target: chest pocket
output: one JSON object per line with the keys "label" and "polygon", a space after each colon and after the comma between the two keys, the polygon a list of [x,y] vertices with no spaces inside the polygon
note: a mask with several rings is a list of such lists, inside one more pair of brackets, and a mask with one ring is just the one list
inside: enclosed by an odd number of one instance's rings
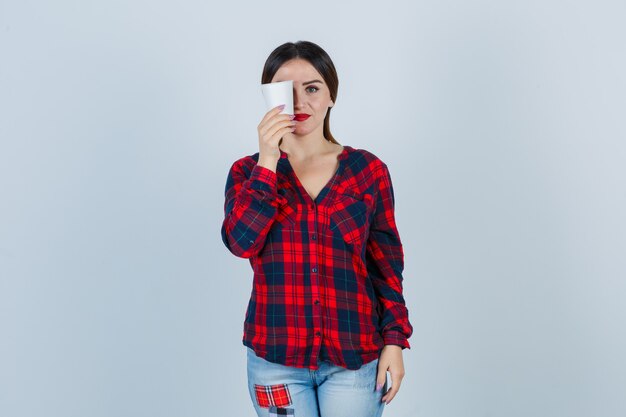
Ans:
{"label": "chest pocket", "polygon": [[275,222],[275,224],[284,229],[291,229],[295,227],[296,221],[296,216],[297,212],[296,209],[298,204],[292,190],[285,188],[279,188],[278,191],[282,196],[286,198],[286,203],[278,207],[278,213]]}
{"label": "chest pocket", "polygon": [[356,247],[361,247],[367,239],[368,229],[368,217],[370,210],[372,197],[369,193],[362,196],[351,192],[345,191],[335,196],[335,200],[329,216],[330,220],[329,228],[333,234],[342,239],[347,243]]}

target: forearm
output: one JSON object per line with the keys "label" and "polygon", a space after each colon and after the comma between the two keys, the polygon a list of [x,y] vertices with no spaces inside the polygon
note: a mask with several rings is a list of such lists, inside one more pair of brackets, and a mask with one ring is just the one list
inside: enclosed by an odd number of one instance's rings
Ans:
{"label": "forearm", "polygon": [[221,229],[222,239],[229,251],[239,257],[248,258],[257,254],[263,247],[270,228],[277,215],[278,207],[286,202],[284,197],[277,192],[276,185],[276,172],[264,166],[258,164],[253,167],[249,178],[237,183],[236,178],[240,179],[241,175],[231,170],[227,183],[226,192],[226,199],[224,208],[225,216]]}

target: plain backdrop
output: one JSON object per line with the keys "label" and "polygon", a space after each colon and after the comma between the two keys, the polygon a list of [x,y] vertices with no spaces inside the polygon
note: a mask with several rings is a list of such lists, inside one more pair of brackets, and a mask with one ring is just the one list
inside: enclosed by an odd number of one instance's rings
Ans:
{"label": "plain backdrop", "polygon": [[277,2],[0,0],[0,415],[4,417],[148,417],[254,416],[246,385],[245,348],[241,342],[245,307],[250,295],[252,274],[248,260],[233,256],[220,239],[226,173],[234,160],[258,152],[257,126],[265,112],[260,89],[261,69],[270,52],[285,41],[315,41],[331,55],[339,75],[339,93],[330,121],[338,142],[373,152],[389,166],[396,197],[396,217],[405,252],[404,291],[414,332],[404,356],[406,374],[399,393],[383,414],[388,417],[609,417],[626,415],[626,303],[626,162],[625,3],[621,1],[525,1]]}

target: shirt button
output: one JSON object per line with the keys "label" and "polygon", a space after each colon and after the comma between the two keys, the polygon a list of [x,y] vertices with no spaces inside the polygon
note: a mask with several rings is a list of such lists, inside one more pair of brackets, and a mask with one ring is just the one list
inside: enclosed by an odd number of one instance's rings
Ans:
{"label": "shirt button", "polygon": [[314,240],[316,240],[316,236],[314,233],[312,236],[313,241]]}
{"label": "shirt button", "polygon": [[321,304],[320,303],[320,301],[319,300],[315,300],[314,304],[315,303],[317,305]]}
{"label": "shirt button", "polygon": [[314,205],[310,205],[310,209],[312,210],[316,207]]}
{"label": "shirt button", "polygon": [[321,333],[322,332],[318,331],[314,334],[317,336],[321,336]]}
{"label": "shirt button", "polygon": [[312,270],[312,272],[317,272],[317,268],[315,267],[313,267]]}

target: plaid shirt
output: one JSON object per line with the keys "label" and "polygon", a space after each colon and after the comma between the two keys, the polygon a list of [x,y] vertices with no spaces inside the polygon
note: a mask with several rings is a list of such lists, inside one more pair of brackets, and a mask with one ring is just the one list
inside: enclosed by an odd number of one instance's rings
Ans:
{"label": "plaid shirt", "polygon": [[394,218],[394,195],[390,175],[386,164],[366,150],[345,146],[340,156],[338,169],[314,201],[303,187],[282,150],[275,172],[257,164],[259,153],[241,158],[233,163],[228,174],[225,190],[225,217],[221,228],[222,239],[229,251],[239,257],[249,259],[254,274],[251,295],[245,316],[242,342],[268,361],[294,367],[318,369],[318,358],[349,369],[358,369],[362,365],[378,358],[384,345],[391,344],[410,349],[408,340],[413,330],[402,293],[404,258],[403,249]]}

